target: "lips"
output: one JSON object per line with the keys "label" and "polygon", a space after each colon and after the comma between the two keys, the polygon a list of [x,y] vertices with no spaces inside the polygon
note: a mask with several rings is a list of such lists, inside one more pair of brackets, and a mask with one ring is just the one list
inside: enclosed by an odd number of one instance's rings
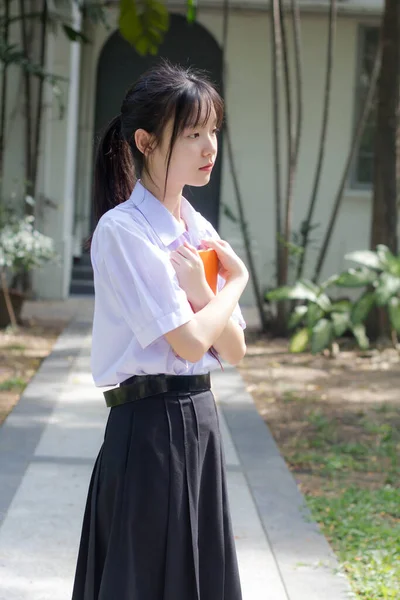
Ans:
{"label": "lips", "polygon": [[200,168],[200,170],[207,171],[211,170],[213,167],[214,163],[210,163],[206,165],[205,166]]}

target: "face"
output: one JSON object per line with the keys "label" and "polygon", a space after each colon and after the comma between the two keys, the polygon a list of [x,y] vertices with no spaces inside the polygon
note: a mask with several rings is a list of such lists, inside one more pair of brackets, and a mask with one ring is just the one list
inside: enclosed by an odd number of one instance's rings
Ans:
{"label": "face", "polygon": [[[217,139],[216,114],[213,107],[207,122],[194,128],[186,128],[176,139],[171,158],[168,174],[167,190],[172,191],[181,189],[186,185],[199,187],[205,185],[209,182],[217,154]],[[155,172],[161,181],[165,181],[167,158],[172,129],[172,121],[167,126],[161,143],[152,154],[149,166],[151,171]],[[205,119],[201,118],[200,123]]]}

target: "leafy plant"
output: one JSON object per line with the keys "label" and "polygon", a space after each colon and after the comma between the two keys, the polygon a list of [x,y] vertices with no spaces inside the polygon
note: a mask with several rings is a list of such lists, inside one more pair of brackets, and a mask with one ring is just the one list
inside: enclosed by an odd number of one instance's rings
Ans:
{"label": "leafy plant", "polygon": [[[332,343],[348,331],[352,333],[361,349],[366,349],[370,343],[366,334],[365,323],[373,306],[386,309],[393,333],[400,334],[400,256],[394,256],[385,245],[378,245],[376,251],[368,250],[351,252],[344,257],[359,264],[358,268],[350,268],[338,275],[334,275],[320,286],[306,279],[300,279],[292,286],[283,286],[266,293],[266,300],[278,302],[293,300],[303,302],[295,307],[288,321],[288,328],[295,330],[290,342],[290,352],[303,352],[309,347],[314,354],[328,348],[332,349]],[[345,300],[333,301],[326,294],[327,288],[333,286],[344,288],[365,288],[356,301]]]}
{"label": "leafy plant", "polygon": [[400,256],[396,256],[384,245],[378,245],[375,251],[367,250],[348,253],[345,258],[362,265],[355,269],[350,269],[342,273],[337,279],[335,284],[340,287],[366,287],[365,291],[353,306],[351,315],[351,319],[354,324],[363,323],[374,306],[386,309],[392,330],[400,334]]}
{"label": "leafy plant", "polygon": [[14,276],[14,280],[18,280],[18,276],[41,266],[51,261],[56,261],[58,256],[55,250],[53,239],[40,233],[34,226],[34,216],[21,217],[9,209],[2,207],[0,214],[0,287],[3,291],[11,323],[16,328],[16,319],[10,296],[8,276]]}
{"label": "leafy plant", "polygon": [[332,301],[326,293],[326,289],[335,283],[339,276],[335,275],[319,286],[305,278],[296,282],[294,286],[284,286],[268,292],[266,296],[269,301],[275,301],[296,300],[305,302],[296,306],[290,316],[287,327],[295,331],[290,340],[290,352],[302,352],[309,348],[313,354],[319,353],[328,347],[332,353],[334,342],[348,331],[352,332],[360,348],[367,349],[369,342],[362,322],[352,322],[352,303],[348,300]]}

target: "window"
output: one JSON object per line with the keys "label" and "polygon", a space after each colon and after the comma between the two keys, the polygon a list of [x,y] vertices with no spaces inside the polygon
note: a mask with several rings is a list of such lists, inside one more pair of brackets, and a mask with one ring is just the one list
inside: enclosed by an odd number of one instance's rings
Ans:
{"label": "window", "polygon": [[[357,122],[363,107],[365,99],[368,89],[379,39],[379,28],[375,26],[363,26],[360,28],[358,65],[357,74],[356,91],[355,122]],[[356,155],[353,171],[352,186],[359,188],[367,188],[371,187],[373,180],[374,139],[375,121],[375,108],[373,107],[368,118]]]}

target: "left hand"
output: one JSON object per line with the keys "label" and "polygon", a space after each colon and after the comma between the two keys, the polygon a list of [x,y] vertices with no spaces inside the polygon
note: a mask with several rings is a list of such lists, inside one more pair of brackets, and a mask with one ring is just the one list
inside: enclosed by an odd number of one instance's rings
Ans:
{"label": "left hand", "polygon": [[180,287],[185,291],[189,302],[191,303],[194,310],[198,310],[207,304],[214,295],[206,279],[203,263],[197,250],[187,242],[170,253],[170,257],[171,263],[174,268],[177,275]]}

